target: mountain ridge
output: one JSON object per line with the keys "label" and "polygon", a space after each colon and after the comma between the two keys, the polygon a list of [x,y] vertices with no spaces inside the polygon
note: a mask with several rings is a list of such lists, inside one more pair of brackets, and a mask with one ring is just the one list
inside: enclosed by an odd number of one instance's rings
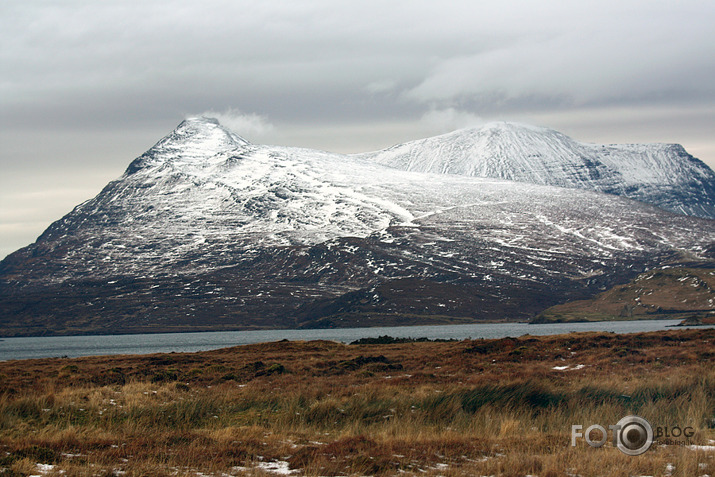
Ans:
{"label": "mountain ridge", "polygon": [[653,204],[674,212],[706,218],[715,218],[715,173],[706,164],[687,153],[681,145],[664,143],[644,144],[613,144],[605,145],[581,143],[553,129],[508,122],[494,122],[479,128],[463,129],[439,136],[403,143],[383,150],[358,155],[380,164],[403,170],[495,178],[562,187],[579,188],[623,196]]}
{"label": "mountain ridge", "polygon": [[584,298],[650,268],[713,261],[715,221],[670,213],[651,205],[593,191],[466,176],[402,171],[375,163],[368,157],[251,144],[209,119],[188,119],[131,164],[120,178],[109,183],[100,193],[51,225],[35,243],[13,253],[0,263],[0,329],[3,335],[104,333],[382,325],[386,323],[417,324],[495,320],[527,320],[545,308],[567,300]]}

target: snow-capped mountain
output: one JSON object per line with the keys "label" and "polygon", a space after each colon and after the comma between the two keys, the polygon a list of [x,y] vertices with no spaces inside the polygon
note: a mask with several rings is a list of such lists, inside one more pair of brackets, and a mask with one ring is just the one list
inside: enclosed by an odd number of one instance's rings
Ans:
{"label": "snow-capped mountain", "polygon": [[439,136],[398,145],[382,151],[361,155],[377,163],[403,170],[503,179],[529,183],[591,190],[623,196],[653,204],[674,212],[708,218],[715,218],[715,173],[701,161],[690,155],[679,144],[636,144],[602,145],[580,143],[554,130],[509,122],[495,122],[476,129],[466,129]]}
{"label": "snow-capped mountain", "polygon": [[525,319],[555,303],[586,296],[656,265],[713,260],[715,253],[715,221],[668,213],[651,205],[593,191],[467,176],[405,171],[375,163],[374,157],[342,155],[304,149],[253,145],[208,118],[195,118],[182,122],[178,128],[130,164],[125,174],[51,226],[35,242],[0,261],[0,328],[2,334],[83,333],[433,323],[495,319]]}

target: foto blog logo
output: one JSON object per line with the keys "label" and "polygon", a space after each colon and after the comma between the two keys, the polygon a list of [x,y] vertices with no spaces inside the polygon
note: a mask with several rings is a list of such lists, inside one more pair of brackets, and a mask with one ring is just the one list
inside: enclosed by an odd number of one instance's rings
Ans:
{"label": "foto blog logo", "polygon": [[[609,425],[608,428],[612,433],[613,445],[625,454],[632,456],[637,456],[646,452],[651,446],[653,442],[653,429],[649,422],[645,419],[637,416],[630,415],[621,419],[614,425]],[[583,425],[572,425],[571,434],[571,445],[576,447],[576,442],[578,438],[584,438],[589,446],[598,448],[602,446],[608,441],[608,433],[605,427],[598,424],[594,424],[589,427],[582,433]],[[596,437],[592,438],[592,434],[597,434],[601,437]]]}

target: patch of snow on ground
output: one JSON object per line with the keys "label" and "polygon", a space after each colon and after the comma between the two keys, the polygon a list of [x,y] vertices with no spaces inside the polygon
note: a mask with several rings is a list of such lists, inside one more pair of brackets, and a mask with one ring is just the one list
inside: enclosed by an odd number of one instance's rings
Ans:
{"label": "patch of snow on ground", "polygon": [[[37,469],[40,474],[34,474],[29,477],[41,477],[53,471],[55,467],[54,465],[50,464],[45,464],[39,463],[37,464],[36,465]],[[60,475],[65,473],[64,469],[59,471]]]}
{"label": "patch of snow on ground", "polygon": [[289,463],[285,461],[277,461],[273,462],[259,462],[256,467],[261,469],[265,471],[281,475],[290,475],[295,473],[297,471],[289,469]]}
{"label": "patch of snow on ground", "polygon": [[586,366],[582,364],[578,364],[571,368],[570,369],[570,365],[560,366],[555,366],[551,368],[554,370],[560,371],[573,370],[578,370],[582,369]]}
{"label": "patch of snow on ground", "polygon": [[688,448],[688,449],[696,451],[713,452],[715,452],[715,445],[691,445],[686,447]]}

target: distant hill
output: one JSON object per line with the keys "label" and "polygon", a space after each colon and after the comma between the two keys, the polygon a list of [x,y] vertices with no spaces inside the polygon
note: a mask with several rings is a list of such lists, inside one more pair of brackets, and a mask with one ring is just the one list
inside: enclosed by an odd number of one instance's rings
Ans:
{"label": "distant hill", "polygon": [[616,286],[588,300],[579,300],[551,307],[539,314],[533,322],[537,323],[639,319],[690,319],[691,323],[711,319],[715,314],[715,269],[687,268],[667,268],[649,271],[641,274],[629,283]]}

